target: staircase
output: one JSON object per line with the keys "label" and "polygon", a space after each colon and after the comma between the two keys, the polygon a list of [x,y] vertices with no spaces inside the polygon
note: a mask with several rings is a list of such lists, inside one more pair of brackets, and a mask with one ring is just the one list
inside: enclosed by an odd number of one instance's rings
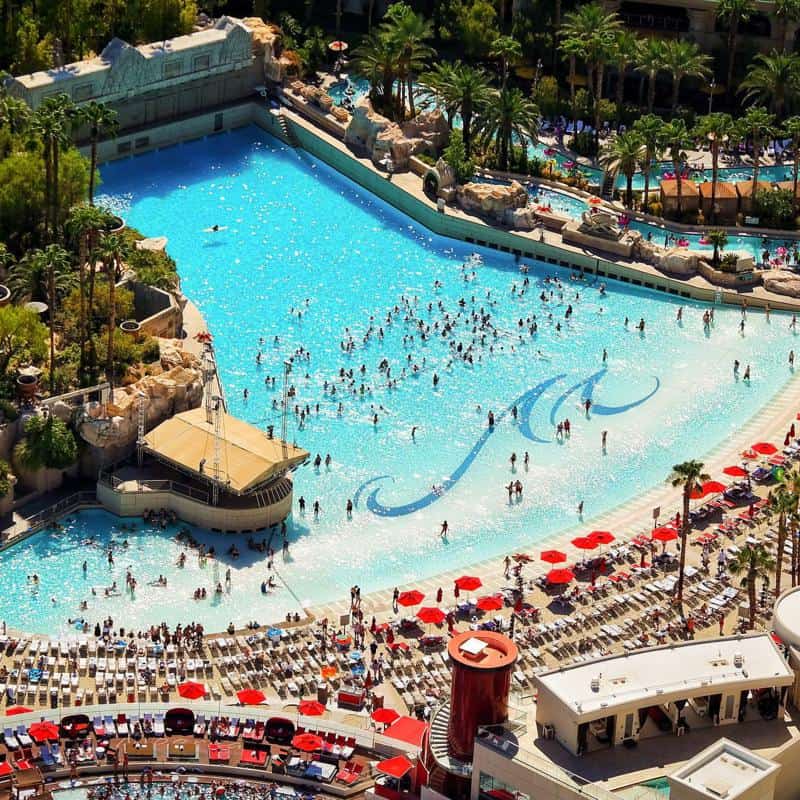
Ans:
{"label": "staircase", "polygon": [[292,148],[296,149],[300,147],[300,144],[282,110],[278,114],[278,122],[287,142]]}

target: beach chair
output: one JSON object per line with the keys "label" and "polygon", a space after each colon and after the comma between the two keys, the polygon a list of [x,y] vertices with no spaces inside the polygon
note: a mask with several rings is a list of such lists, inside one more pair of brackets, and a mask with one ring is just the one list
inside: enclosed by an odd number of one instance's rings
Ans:
{"label": "beach chair", "polygon": [[164,714],[159,713],[155,715],[153,723],[153,732],[155,736],[160,737],[164,736],[165,734]]}
{"label": "beach chair", "polygon": [[4,743],[8,749],[13,750],[19,749],[20,745],[12,728],[3,728],[3,739]]}
{"label": "beach chair", "polygon": [[95,716],[92,721],[92,725],[95,736],[100,737],[104,737],[106,733],[105,727],[102,721],[100,716]]}
{"label": "beach chair", "polygon": [[30,748],[33,744],[32,738],[28,735],[26,727],[23,725],[18,725],[15,732],[17,740],[22,748]]}
{"label": "beach chair", "polygon": [[119,713],[117,716],[116,725],[117,731],[119,736],[123,737],[127,737],[130,731],[128,721],[126,715],[123,713]]}

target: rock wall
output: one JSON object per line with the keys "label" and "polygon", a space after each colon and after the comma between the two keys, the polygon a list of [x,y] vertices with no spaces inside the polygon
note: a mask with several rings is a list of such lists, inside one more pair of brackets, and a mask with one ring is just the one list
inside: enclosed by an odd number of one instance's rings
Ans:
{"label": "rock wall", "polygon": [[797,274],[783,270],[775,270],[763,273],[763,284],[766,289],[775,293],[795,298],[800,298],[800,278]]}
{"label": "rock wall", "polygon": [[115,389],[109,402],[104,406],[97,402],[88,403],[78,411],[78,433],[88,446],[82,465],[84,471],[91,470],[94,465],[113,463],[131,453],[137,439],[139,394],[144,393],[146,425],[148,431],[172,415],[200,406],[203,395],[202,367],[196,355],[167,345],[162,351],[159,374],[145,376],[125,387]]}
{"label": "rock wall", "polygon": [[528,203],[528,194],[525,188],[515,180],[507,185],[471,182],[459,187],[457,194],[458,203],[466,212],[478,214],[499,221],[504,219],[508,211],[515,209],[524,209]]}
{"label": "rock wall", "polygon": [[439,110],[423,113],[401,125],[386,118],[373,109],[369,99],[365,97],[356,105],[345,132],[344,142],[360,152],[365,152],[376,165],[389,157],[395,170],[404,170],[408,168],[410,157],[421,152],[437,152],[445,146],[449,137],[449,128],[443,115]]}

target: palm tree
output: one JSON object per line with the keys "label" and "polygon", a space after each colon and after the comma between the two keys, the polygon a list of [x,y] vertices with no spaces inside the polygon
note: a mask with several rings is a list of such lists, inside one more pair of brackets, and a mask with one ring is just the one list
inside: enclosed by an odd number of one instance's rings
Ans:
{"label": "palm tree", "polygon": [[691,526],[689,513],[691,496],[696,487],[701,483],[709,479],[708,475],[703,472],[704,464],[696,460],[691,460],[675,465],[669,479],[673,488],[682,487],[683,505],[683,512],[680,536],[681,545],[676,599],[682,615],[683,611],[683,595],[686,554],[688,546],[688,538]]}
{"label": "palm tree", "polygon": [[[84,385],[86,369],[87,311],[86,280],[87,259],[91,259],[91,272],[95,272],[94,259],[95,242],[99,231],[107,227],[109,214],[98,207],[82,204],[71,209],[67,225],[68,235],[77,247],[79,287],[79,323],[78,328],[80,353],[78,375],[79,384]],[[93,308],[91,304],[88,309],[89,318],[93,317]],[[92,304],[94,293],[92,290]]]}
{"label": "palm tree", "polygon": [[599,2],[593,2],[580,6],[566,16],[562,29],[565,39],[571,39],[582,45],[584,59],[587,66],[587,85],[593,94],[594,108],[595,147],[599,140],[600,115],[604,72],[605,66],[614,55],[617,32],[621,29],[621,21],[617,13],[608,13]]}
{"label": "palm tree", "polygon": [[616,100],[616,121],[620,122],[624,100],[625,76],[629,68],[635,64],[641,41],[630,31],[623,28],[616,33],[611,62],[617,70]]}
{"label": "palm tree", "polygon": [[621,174],[625,175],[627,181],[626,190],[626,199],[625,204],[627,208],[632,208],[633,198],[633,177],[642,159],[644,151],[644,145],[639,135],[632,131],[627,131],[611,139],[601,157],[601,163],[608,172],[614,176]]}
{"label": "palm tree", "polygon": [[45,99],[34,114],[31,127],[42,143],[45,174],[45,234],[57,235],[59,224],[59,155],[62,148],[69,142],[71,103],[69,96],[65,94],[59,94]]}
{"label": "palm tree", "polygon": [[513,139],[515,135],[523,148],[527,147],[527,141],[537,139],[539,124],[539,108],[517,88],[503,90],[496,94],[494,101],[484,111],[478,122],[484,140],[495,139],[499,160],[500,170],[507,170]]}
{"label": "palm tree", "polygon": [[31,111],[30,106],[22,100],[10,95],[0,86],[0,127],[6,127],[11,133],[16,134],[23,133],[28,127],[31,117]]}
{"label": "palm tree", "polygon": [[660,39],[644,39],[641,44],[636,60],[636,67],[638,71],[648,78],[647,114],[653,113],[655,97],[656,81],[659,72],[665,69],[665,42]]}
{"label": "palm tree", "polygon": [[696,43],[680,39],[665,40],[663,52],[663,69],[671,74],[673,82],[671,108],[673,115],[677,107],[682,79],[687,77],[700,78],[707,78],[712,74],[709,67],[710,57],[704,54]]}
{"label": "palm tree", "polygon": [[514,37],[505,35],[500,35],[493,41],[489,51],[489,56],[499,60],[501,67],[501,85],[504,90],[507,84],[509,65],[516,62],[522,58],[522,48],[520,44]]}
{"label": "palm tree", "polygon": [[800,171],[800,116],[793,116],[786,120],[783,125],[783,129],[786,135],[790,137],[792,141],[792,155],[793,163],[792,176],[793,186],[792,191],[793,213],[796,218],[798,211],[798,201],[797,197],[798,189],[798,178]]}
{"label": "palm tree", "polygon": [[755,629],[756,601],[756,583],[759,578],[767,583],[775,566],[774,561],[762,543],[758,542],[754,544],[745,544],[729,563],[728,568],[733,575],[742,576],[741,587],[747,589],[749,606],[749,630]]}
{"label": "palm tree", "polygon": [[396,41],[386,36],[384,31],[372,31],[353,52],[353,72],[362,75],[369,80],[372,86],[371,97],[384,113],[393,113],[394,107],[393,88],[398,69],[399,53]]}
{"label": "palm tree", "polygon": [[753,157],[753,171],[751,197],[755,201],[760,165],[760,159],[764,144],[767,140],[775,134],[776,129],[774,116],[770,114],[762,107],[749,107],[742,118],[738,121],[739,131],[743,138],[748,138],[752,139]]}
{"label": "palm tree", "polygon": [[97,167],[97,148],[99,140],[104,134],[114,136],[118,129],[117,113],[104,104],[92,101],[79,109],[79,120],[88,125],[91,145],[90,156],[90,167],[88,197],[89,205],[94,205],[95,176]]}
{"label": "palm tree", "polygon": [[715,267],[718,266],[720,253],[724,250],[728,243],[728,236],[726,230],[716,229],[707,232],[706,237],[709,243],[713,245],[713,251],[712,262]]}
{"label": "palm tree", "polygon": [[749,19],[754,9],[753,0],[717,0],[715,13],[718,20],[727,26],[728,31],[727,42],[728,57],[727,80],[727,92],[729,99],[732,95],[732,91],[739,25]]}
{"label": "palm tree", "polygon": [[788,102],[790,106],[800,90],[800,59],[797,55],[773,50],[769,55],[758,54],[749,68],[745,79],[740,83],[739,92],[745,92],[743,100],[767,104],[770,110],[781,117]]}
{"label": "palm tree", "polygon": [[576,59],[583,56],[583,46],[580,40],[571,38],[562,40],[560,47],[565,59],[568,61],[568,81],[570,89],[570,106],[573,125],[573,135],[577,135],[577,115],[576,92]]}
{"label": "palm tree", "polygon": [[70,263],[59,258],[52,257],[53,250],[48,256],[49,247],[44,250],[35,249],[30,251],[19,261],[11,266],[8,272],[6,283],[15,301],[21,303],[33,300],[48,301],[51,293],[50,274],[50,264],[53,263],[55,288],[59,298],[67,294],[75,287],[75,276]]}
{"label": "palm tree", "polygon": [[787,49],[786,41],[787,37],[788,26],[790,22],[797,22],[800,18],[800,0],[775,0],[773,13],[780,20],[780,30],[779,39],[784,53]]}
{"label": "palm tree", "polygon": [[778,527],[777,550],[775,577],[775,592],[776,596],[780,595],[783,564],[783,558],[787,532],[787,519],[797,507],[798,498],[784,486],[778,486],[772,494],[769,505],[770,513],[778,515]]}
{"label": "palm tree", "polygon": [[648,209],[649,197],[650,174],[653,160],[659,158],[663,150],[663,140],[665,124],[661,118],[651,113],[636,120],[633,125],[633,130],[640,138],[644,147],[643,150],[642,169],[644,173],[644,211]]}
{"label": "palm tree", "polygon": [[699,119],[695,128],[694,135],[704,140],[709,140],[712,159],[712,186],[711,209],[711,219],[712,225],[716,220],[716,195],[718,180],[719,156],[721,146],[726,142],[733,130],[733,121],[729,114],[719,112],[714,112]]}
{"label": "palm tree", "polygon": [[677,184],[678,218],[682,216],[683,211],[682,200],[682,168],[687,158],[687,149],[693,144],[684,120],[679,118],[674,118],[663,127],[663,144],[669,155]]}
{"label": "palm tree", "polygon": [[119,234],[107,234],[100,240],[100,256],[104,264],[108,282],[108,320],[106,366],[106,378],[113,391],[114,379],[113,343],[116,330],[116,284],[119,279],[121,267],[129,253],[129,246],[127,240]]}
{"label": "palm tree", "polygon": [[386,20],[381,26],[383,34],[394,44],[398,52],[398,78],[401,82],[398,113],[400,117],[404,116],[404,103],[406,91],[411,118],[415,116],[413,89],[414,74],[423,68],[426,62],[435,52],[427,43],[433,36],[432,23],[403,3],[391,6],[386,15]]}
{"label": "palm tree", "polygon": [[469,157],[471,152],[473,117],[487,108],[494,98],[495,94],[491,88],[488,75],[482,68],[464,64],[459,60],[452,64],[443,62],[427,73],[421,76],[420,81],[434,92],[443,104],[450,120],[458,112],[462,117],[462,133],[466,156]]}

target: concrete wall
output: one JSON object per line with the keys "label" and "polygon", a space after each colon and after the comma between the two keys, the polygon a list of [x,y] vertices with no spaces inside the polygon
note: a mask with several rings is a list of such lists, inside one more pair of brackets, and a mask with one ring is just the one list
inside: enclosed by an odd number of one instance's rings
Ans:
{"label": "concrete wall", "polygon": [[134,296],[134,306],[136,319],[140,322],[142,333],[164,338],[178,338],[181,332],[183,321],[181,309],[174,297],[169,293],[155,287],[144,284],[137,281],[128,282],[128,288],[132,289]]}
{"label": "concrete wall", "polygon": [[167,491],[121,491],[115,490],[105,483],[97,482],[97,499],[110,512],[123,517],[141,517],[146,509],[166,509],[172,511],[183,521],[207,529],[230,532],[258,530],[280,522],[287,517],[291,510],[293,496],[292,492],[279,501],[267,507],[233,508],[218,506],[211,506],[183,495]]}

